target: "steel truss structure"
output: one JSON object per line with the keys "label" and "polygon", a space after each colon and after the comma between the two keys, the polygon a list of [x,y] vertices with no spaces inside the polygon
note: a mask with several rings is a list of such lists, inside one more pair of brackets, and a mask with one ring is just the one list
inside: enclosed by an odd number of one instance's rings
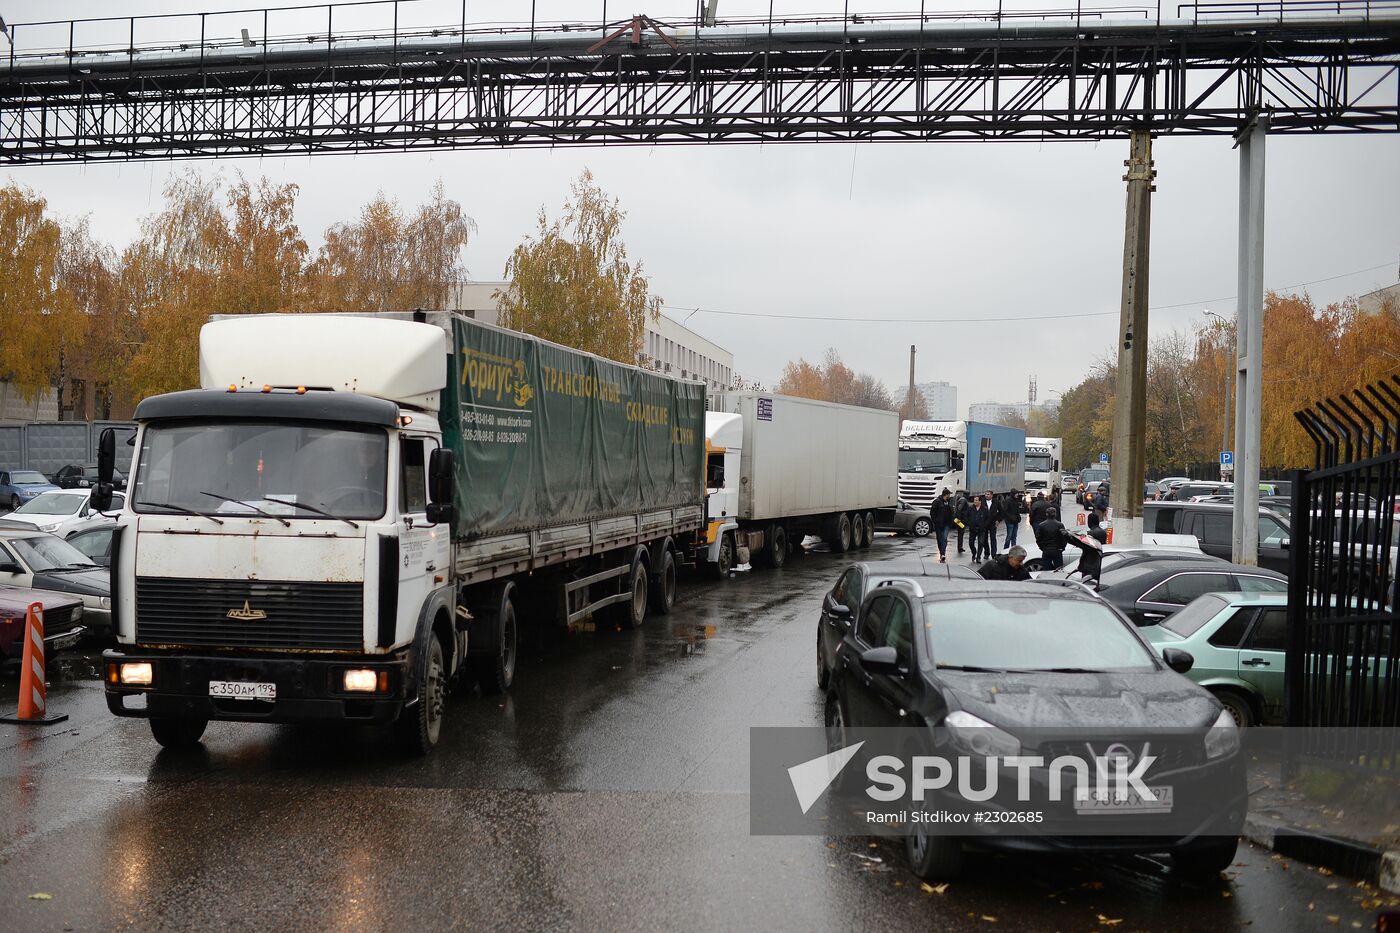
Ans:
{"label": "steel truss structure", "polygon": [[[319,7],[323,28],[294,37],[248,36],[233,44],[204,37],[137,47],[135,18],[127,47],[74,47],[31,54],[15,47],[0,65],[0,160],[12,163],[475,147],[799,141],[1088,140],[1123,137],[1134,127],[1159,135],[1235,134],[1266,112],[1271,134],[1400,131],[1400,5],[1390,0],[1335,0],[1302,7],[1249,3],[1182,8],[1165,20],[1159,8],[1101,16],[842,16],[829,19],[663,23],[655,20],[488,29],[459,26],[376,35],[335,35],[335,7]],[[20,42],[27,27],[17,26],[8,37]]]}

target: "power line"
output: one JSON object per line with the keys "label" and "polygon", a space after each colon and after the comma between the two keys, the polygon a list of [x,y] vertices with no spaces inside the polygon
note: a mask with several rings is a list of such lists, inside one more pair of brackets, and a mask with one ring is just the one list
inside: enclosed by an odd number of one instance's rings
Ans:
{"label": "power line", "polygon": [[[809,321],[862,323],[927,324],[999,323],[1006,322],[1032,322],[1119,315],[1119,310],[1069,313],[1052,315],[956,318],[876,318],[834,315],[830,316],[722,310],[699,307],[662,305],[668,310],[727,316]],[[1393,266],[1394,261],[1340,274],[1275,288],[1274,291],[1285,291],[1336,280]],[[1150,306],[1150,310],[1157,311],[1197,306],[1222,301],[1233,301],[1236,295],[1229,295],[1172,304]]]}

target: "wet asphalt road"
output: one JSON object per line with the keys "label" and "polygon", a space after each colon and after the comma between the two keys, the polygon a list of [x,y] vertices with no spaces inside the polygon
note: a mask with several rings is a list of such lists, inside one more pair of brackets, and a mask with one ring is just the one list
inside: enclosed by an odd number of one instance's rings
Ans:
{"label": "wet asphalt road", "polygon": [[[1375,918],[1352,883],[1243,845],[1228,879],[1195,888],[1174,882],[1157,861],[981,856],[941,894],[926,892],[904,866],[902,849],[887,839],[750,836],[748,829],[748,731],[751,726],[820,724],[821,705],[814,678],[814,624],[822,594],[845,561],[831,554],[811,554],[780,570],[740,574],[725,583],[687,581],[676,614],[638,631],[577,635],[551,655],[524,657],[510,698],[454,697],[436,754],[406,761],[376,732],[212,723],[198,754],[159,753],[144,722],[110,717],[93,666],[77,657],[56,667],[49,705],[72,719],[43,730],[0,725],[0,930],[283,928],[308,929],[769,929],[1296,930],[1371,929]],[[933,542],[880,537],[869,558],[930,551]],[[0,678],[0,708],[10,707],[17,688],[13,671]]]}

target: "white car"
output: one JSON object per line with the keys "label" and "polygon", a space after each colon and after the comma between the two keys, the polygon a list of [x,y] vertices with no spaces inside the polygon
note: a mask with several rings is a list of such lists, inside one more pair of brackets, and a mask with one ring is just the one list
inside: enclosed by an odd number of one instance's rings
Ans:
{"label": "white car", "polygon": [[11,527],[19,525],[62,536],[73,526],[86,525],[93,519],[100,521],[115,521],[115,512],[121,509],[124,503],[124,494],[113,493],[111,507],[106,514],[91,508],[90,501],[92,489],[84,489],[59,489],[43,493],[4,517],[4,522]]}

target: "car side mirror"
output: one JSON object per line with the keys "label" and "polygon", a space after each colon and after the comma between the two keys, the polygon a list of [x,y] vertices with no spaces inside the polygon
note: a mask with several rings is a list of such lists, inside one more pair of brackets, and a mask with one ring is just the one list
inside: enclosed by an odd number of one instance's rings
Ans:
{"label": "car side mirror", "polygon": [[853,615],[852,610],[848,606],[832,601],[827,608],[827,613],[830,618],[843,623],[848,627]]}
{"label": "car side mirror", "polygon": [[18,564],[12,561],[0,562],[0,573],[6,573],[19,574],[23,573],[23,568]]}
{"label": "car side mirror", "polygon": [[1191,670],[1194,664],[1194,657],[1189,652],[1175,648],[1165,648],[1162,653],[1163,660],[1170,669],[1178,673],[1184,674]]}
{"label": "car side mirror", "polygon": [[107,427],[100,435],[98,451],[98,482],[93,485],[89,500],[92,508],[98,511],[107,511],[111,506],[113,484],[112,484],[115,468],[115,430]]}
{"label": "car side mirror", "polygon": [[1291,544],[1291,540],[1287,538],[1280,540],[1280,547],[1286,550],[1290,548]]}
{"label": "car side mirror", "polygon": [[860,655],[862,667],[869,673],[897,673],[900,668],[896,648],[888,646],[883,646],[865,650]]}

